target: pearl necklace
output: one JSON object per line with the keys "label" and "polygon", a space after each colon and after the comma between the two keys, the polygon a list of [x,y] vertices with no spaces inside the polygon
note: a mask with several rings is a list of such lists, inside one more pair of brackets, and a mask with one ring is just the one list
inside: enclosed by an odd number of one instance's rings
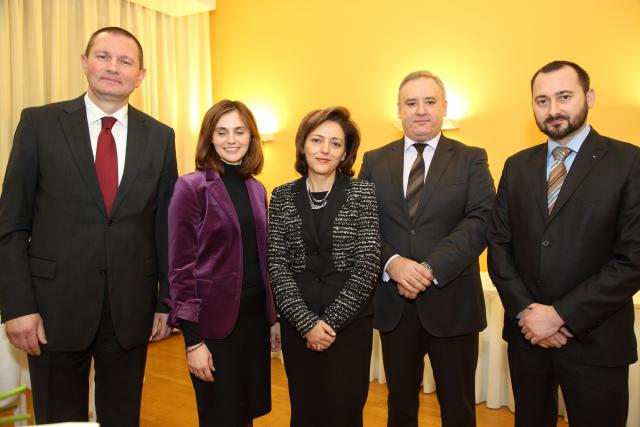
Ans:
{"label": "pearl necklace", "polygon": [[308,177],[306,183],[306,187],[309,199],[311,209],[316,210],[320,209],[326,206],[328,197],[332,189],[333,184],[331,187],[326,193],[324,197],[320,199],[316,199],[313,195],[310,187]]}

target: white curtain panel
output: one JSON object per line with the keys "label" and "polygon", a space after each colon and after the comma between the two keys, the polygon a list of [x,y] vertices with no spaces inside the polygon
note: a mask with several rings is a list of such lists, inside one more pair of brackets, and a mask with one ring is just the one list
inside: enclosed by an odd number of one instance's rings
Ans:
{"label": "white curtain panel", "polygon": [[209,12],[179,18],[175,18],[123,0],[1,0],[0,6],[0,174],[3,178],[12,143],[13,134],[23,108],[77,97],[86,90],[86,80],[80,65],[80,57],[91,34],[100,27],[119,26],[131,31],[143,44],[145,68],[149,71],[141,87],[134,92],[130,101],[134,106],[174,128],[176,135],[178,162],[181,174],[192,170],[196,142],[201,118],[212,103],[211,62]]}

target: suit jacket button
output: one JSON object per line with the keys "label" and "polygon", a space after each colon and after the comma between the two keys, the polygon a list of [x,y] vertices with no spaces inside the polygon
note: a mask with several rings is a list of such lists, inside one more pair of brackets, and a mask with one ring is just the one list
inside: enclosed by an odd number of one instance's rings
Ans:
{"label": "suit jacket button", "polygon": [[318,276],[316,276],[315,281],[317,283],[319,283],[321,280],[322,279]]}
{"label": "suit jacket button", "polygon": [[545,241],[541,241],[543,242],[541,243],[543,247],[547,247],[551,245],[549,244],[551,244],[549,240],[543,240]]}
{"label": "suit jacket button", "polygon": [[409,231],[410,235],[415,236],[416,234],[415,230],[412,229]]}
{"label": "suit jacket button", "polygon": [[107,225],[110,226],[113,224],[113,220],[111,219],[110,218],[107,222]]}

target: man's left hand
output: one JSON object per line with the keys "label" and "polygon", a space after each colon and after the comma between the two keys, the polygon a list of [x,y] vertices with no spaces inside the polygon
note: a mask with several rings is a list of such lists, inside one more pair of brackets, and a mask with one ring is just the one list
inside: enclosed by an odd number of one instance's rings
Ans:
{"label": "man's left hand", "polygon": [[152,333],[151,334],[151,341],[160,341],[166,338],[170,335],[172,328],[167,324],[169,315],[168,313],[155,313],[154,317]]}
{"label": "man's left hand", "polygon": [[532,345],[536,345],[541,341],[552,336],[564,326],[564,322],[553,306],[534,303],[522,312],[522,316],[518,323],[525,337]]}

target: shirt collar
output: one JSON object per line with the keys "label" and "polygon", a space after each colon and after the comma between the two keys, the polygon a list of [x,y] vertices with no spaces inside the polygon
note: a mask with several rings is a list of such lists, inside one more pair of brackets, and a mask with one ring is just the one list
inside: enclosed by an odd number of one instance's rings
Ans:
{"label": "shirt collar", "polygon": [[[442,134],[439,132],[435,137],[430,140],[421,143],[428,145],[435,150],[437,147],[440,138]],[[405,153],[411,147],[418,142],[414,141],[407,136],[405,134],[404,139],[404,147]]]}
{"label": "shirt collar", "polygon": [[[588,135],[591,129],[590,125],[586,124],[565,146],[569,148],[574,152],[577,153],[581,147],[581,146]],[[561,145],[555,141],[550,139],[548,141],[548,149],[547,158],[552,155],[553,150]]]}
{"label": "shirt collar", "polygon": [[102,119],[102,117],[107,116],[111,116],[116,118],[117,122],[121,123],[126,130],[128,123],[128,104],[126,104],[118,110],[112,114],[108,114],[104,112],[92,101],[87,93],[85,93],[84,100],[86,108],[88,123],[91,124]]}

